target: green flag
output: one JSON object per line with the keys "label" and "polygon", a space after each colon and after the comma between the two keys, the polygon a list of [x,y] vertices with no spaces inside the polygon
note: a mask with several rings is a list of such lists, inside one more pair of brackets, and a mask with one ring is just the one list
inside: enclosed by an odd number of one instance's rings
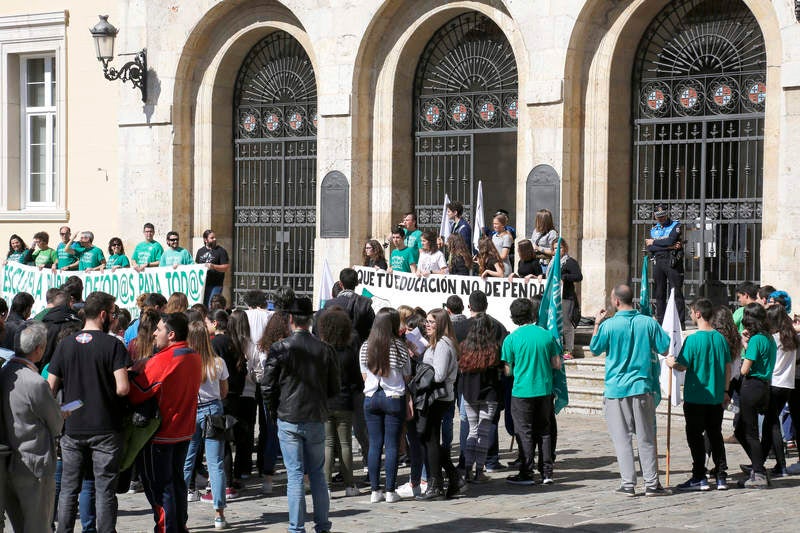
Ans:
{"label": "green flag", "polygon": [[[538,325],[551,333],[559,347],[559,352],[563,350],[561,340],[563,332],[563,324],[564,318],[562,304],[561,251],[560,247],[561,241],[560,236],[555,255],[549,264],[546,283],[541,304],[539,310]],[[563,363],[559,370],[553,370],[553,392],[555,399],[555,413],[560,412],[569,402],[566,375]]]}
{"label": "green flag", "polygon": [[643,261],[641,272],[640,297],[639,307],[640,313],[646,316],[652,316],[652,312],[650,300],[648,273],[649,256],[645,254]]}

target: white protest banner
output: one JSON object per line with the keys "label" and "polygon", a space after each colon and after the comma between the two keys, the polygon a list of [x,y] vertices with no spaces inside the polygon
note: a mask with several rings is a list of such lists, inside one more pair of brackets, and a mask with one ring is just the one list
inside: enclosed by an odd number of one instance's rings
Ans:
{"label": "white protest banner", "polygon": [[202,303],[207,272],[206,264],[180,266],[176,268],[169,267],[147,268],[141,273],[129,268],[111,270],[84,272],[69,271],[52,273],[49,269],[40,269],[18,263],[8,263],[0,269],[0,295],[9,303],[18,292],[29,292],[34,298],[33,315],[46,306],[46,293],[49,288],[61,286],[69,276],[78,276],[84,283],[84,298],[93,291],[100,291],[108,293],[116,297],[116,303],[119,307],[128,309],[134,317],[140,312],[136,306],[136,299],[140,294],[156,292],[168,297],[174,292],[182,292],[186,294],[190,306],[196,303]]}
{"label": "white protest banner", "polygon": [[527,283],[521,278],[510,281],[506,278],[489,278],[485,279],[475,276],[443,275],[431,275],[427,277],[418,277],[413,274],[385,271],[368,267],[354,266],[358,274],[359,284],[354,292],[361,293],[365,288],[367,297],[371,295],[386,301],[392,308],[404,304],[413,307],[420,307],[427,311],[436,308],[441,308],[449,296],[458,295],[464,303],[466,314],[469,295],[476,290],[482,290],[487,294],[488,306],[487,313],[501,322],[511,331],[518,327],[511,322],[509,309],[511,302],[517,298],[529,298],[543,292],[545,281],[532,279]]}

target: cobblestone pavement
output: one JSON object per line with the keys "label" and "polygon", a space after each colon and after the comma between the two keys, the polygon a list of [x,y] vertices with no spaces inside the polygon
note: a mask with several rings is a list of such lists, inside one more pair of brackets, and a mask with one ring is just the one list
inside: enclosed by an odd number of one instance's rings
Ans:
{"label": "cobblestone pavement", "polygon": [[[738,444],[726,444],[731,490],[685,493],[655,498],[644,498],[641,478],[637,489],[640,496],[631,498],[613,494],[620,482],[613,448],[602,417],[562,413],[558,418],[559,432],[554,485],[519,487],[505,483],[506,472],[489,474],[493,481],[484,485],[472,485],[467,496],[447,501],[424,503],[406,500],[392,504],[369,504],[369,488],[365,484],[360,497],[344,497],[344,486],[333,485],[331,508],[332,531],[349,533],[396,532],[491,532],[622,531],[645,530],[666,531],[689,530],[709,531],[722,528],[735,531],[796,531],[794,507],[800,502],[800,476],[777,479],[769,490],[735,489],[735,480],[742,478],[738,466],[747,459]],[[276,494],[269,497],[260,495],[260,480],[251,479],[239,498],[228,503],[226,515],[231,531],[254,532],[286,532],[288,516],[285,492],[285,474],[276,475]],[[120,495],[118,530],[122,532],[153,531],[152,513],[143,494]],[[670,484],[674,486],[689,478],[691,463],[683,429],[683,420],[673,418]],[[213,511],[209,503],[189,503],[189,525],[192,531],[213,531]],[[661,481],[664,485],[666,428],[661,425],[659,434]],[[506,462],[516,456],[508,451],[510,439],[501,428],[502,456]],[[408,479],[408,468],[402,468],[398,479],[403,483]],[[793,449],[788,459],[791,465],[798,458]],[[310,513],[307,531],[313,531]],[[731,433],[730,427],[724,429],[725,436]]]}

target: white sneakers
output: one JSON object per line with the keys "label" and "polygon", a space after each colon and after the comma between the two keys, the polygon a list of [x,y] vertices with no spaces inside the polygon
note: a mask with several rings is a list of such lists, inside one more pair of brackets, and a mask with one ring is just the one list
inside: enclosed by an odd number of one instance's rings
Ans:
{"label": "white sneakers", "polygon": [[413,498],[420,495],[423,491],[420,485],[412,486],[410,482],[408,482],[403,485],[397,488],[396,492],[400,497],[407,498]]}
{"label": "white sneakers", "polygon": [[370,503],[378,503],[384,500],[384,495],[383,491],[379,490],[377,491],[373,491],[371,492]]}
{"label": "white sneakers", "polygon": [[200,497],[199,496],[199,492],[196,490],[189,490],[187,496],[187,502],[192,502],[199,501]]}
{"label": "white sneakers", "polygon": [[379,490],[371,492],[370,503],[378,503],[382,501],[386,501],[388,503],[394,503],[402,500],[402,498],[397,492],[393,491],[389,491],[384,493],[384,491]]}
{"label": "white sneakers", "polygon": [[346,497],[359,496],[360,492],[358,488],[354,486],[350,486],[352,487],[346,487],[345,491],[345,495]]}
{"label": "white sneakers", "polygon": [[385,493],[384,498],[387,503],[394,503],[400,501],[402,498],[394,491],[390,491]]}

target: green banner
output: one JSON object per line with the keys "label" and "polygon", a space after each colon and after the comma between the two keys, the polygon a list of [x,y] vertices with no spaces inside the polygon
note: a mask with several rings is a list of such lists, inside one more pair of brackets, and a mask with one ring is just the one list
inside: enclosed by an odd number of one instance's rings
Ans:
{"label": "green banner", "polygon": [[176,268],[168,267],[148,268],[141,272],[129,268],[89,272],[61,271],[54,273],[50,270],[23,265],[19,263],[8,263],[0,269],[0,294],[10,306],[12,298],[19,292],[29,292],[34,298],[33,315],[46,306],[46,291],[52,287],[60,287],[70,276],[78,276],[84,283],[84,298],[92,292],[100,291],[115,295],[117,305],[130,311],[133,316],[138,316],[139,311],[136,305],[136,298],[143,293],[159,293],[168,298],[173,292],[182,292],[186,294],[190,306],[196,303],[202,303],[207,271],[206,264],[180,266]]}

